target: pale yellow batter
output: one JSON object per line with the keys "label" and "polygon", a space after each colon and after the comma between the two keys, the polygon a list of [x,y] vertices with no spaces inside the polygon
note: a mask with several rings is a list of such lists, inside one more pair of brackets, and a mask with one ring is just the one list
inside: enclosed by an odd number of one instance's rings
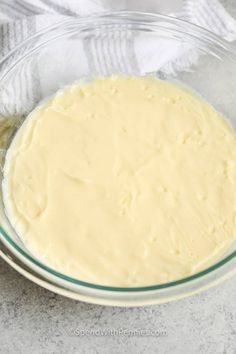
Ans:
{"label": "pale yellow batter", "polygon": [[200,98],[170,83],[148,78],[132,78],[115,76],[86,83],[76,84],[62,91],[30,114],[12,142],[6,157],[3,188],[6,211],[14,227],[32,253],[48,265],[58,271],[81,280],[105,285],[122,286],[139,286],[156,284],[187,276],[204,268],[214,261],[225,251],[236,235],[236,137],[229,125],[213,108]]}

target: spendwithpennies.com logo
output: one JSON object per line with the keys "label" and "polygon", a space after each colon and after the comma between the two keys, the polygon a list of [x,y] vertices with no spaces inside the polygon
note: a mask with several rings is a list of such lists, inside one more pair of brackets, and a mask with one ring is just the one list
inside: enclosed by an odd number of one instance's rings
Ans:
{"label": "spendwithpennies.com logo", "polygon": [[81,337],[90,336],[120,336],[133,337],[131,336],[138,337],[147,337],[151,336],[156,337],[166,336],[168,334],[164,331],[162,331],[154,329],[143,329],[139,328],[133,329],[129,329],[121,327],[122,328],[105,328],[89,329],[77,328],[73,331],[69,335]]}

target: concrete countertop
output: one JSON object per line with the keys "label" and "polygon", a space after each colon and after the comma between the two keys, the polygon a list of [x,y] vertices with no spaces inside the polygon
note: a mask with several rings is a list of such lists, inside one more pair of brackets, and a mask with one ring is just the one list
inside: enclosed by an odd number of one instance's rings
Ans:
{"label": "concrete countertop", "polygon": [[[0,259],[0,353],[37,354],[66,353],[70,354],[79,353],[91,354],[96,353],[102,354],[121,353],[137,354],[141,353],[176,354],[190,353],[195,354],[236,354],[236,276],[226,282],[201,294],[175,302],[142,308],[128,308],[108,307],[92,305],[68,299],[50,292],[32,283],[9,267],[4,261]],[[101,336],[101,330],[113,330],[124,332],[129,331],[130,335],[119,335]],[[156,335],[150,336],[145,335],[140,336],[141,331],[155,330]],[[88,335],[83,335],[84,330],[88,330]],[[130,331],[136,329],[136,336]]]}

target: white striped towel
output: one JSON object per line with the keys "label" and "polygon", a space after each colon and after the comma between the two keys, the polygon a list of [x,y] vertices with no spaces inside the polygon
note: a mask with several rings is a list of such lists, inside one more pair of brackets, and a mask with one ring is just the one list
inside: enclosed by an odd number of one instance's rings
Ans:
{"label": "white striped towel", "polygon": [[[171,11],[171,15],[181,18],[201,26],[217,34],[227,40],[232,41],[236,39],[236,22],[229,14],[218,0],[181,0],[169,1],[147,0],[144,7],[144,2],[140,0],[122,0],[118,2],[110,0],[11,0],[0,0],[0,57],[4,56],[12,49],[23,40],[45,27],[72,16],[82,16],[97,13],[103,13],[107,11],[124,9],[133,10],[140,10],[163,11],[164,3],[168,5],[164,10]],[[121,68],[126,65],[125,58],[128,58],[131,51],[139,71],[142,75],[148,72],[157,72],[161,66],[163,72],[170,74],[175,74],[176,72],[186,70],[197,60],[198,54],[193,48],[188,48],[176,46],[169,47],[168,43],[164,41],[154,41],[152,46],[146,44],[143,36],[127,36],[121,40],[114,41],[112,48],[107,46],[105,41],[96,39],[85,40],[83,44],[79,50],[83,51],[81,57],[87,57],[87,61],[92,65],[95,72],[106,74],[106,68],[104,64],[106,60],[106,53],[109,53]],[[45,96],[44,83],[44,75],[48,75],[49,70],[45,74],[41,69],[40,76],[40,88],[43,92],[40,96]],[[62,47],[60,55],[69,55]],[[29,92],[33,91],[29,80],[27,83]],[[55,65],[60,65],[60,61],[52,63]],[[100,56],[104,60],[96,60]],[[47,64],[50,69],[50,63]],[[162,52],[159,48],[163,48]]]}

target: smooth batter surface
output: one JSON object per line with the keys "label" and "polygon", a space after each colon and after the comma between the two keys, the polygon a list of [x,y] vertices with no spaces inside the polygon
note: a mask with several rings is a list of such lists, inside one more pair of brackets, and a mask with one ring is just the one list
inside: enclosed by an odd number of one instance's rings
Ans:
{"label": "smooth batter surface", "polygon": [[132,78],[116,76],[83,84],[76,84],[60,92],[49,101],[30,114],[13,140],[6,157],[3,188],[6,211],[14,227],[32,253],[52,268],[81,280],[113,286],[138,286],[155,284],[180,278],[199,271],[217,259],[233,240],[236,234],[236,138],[234,132],[215,110],[200,98],[169,83],[149,78]]}

